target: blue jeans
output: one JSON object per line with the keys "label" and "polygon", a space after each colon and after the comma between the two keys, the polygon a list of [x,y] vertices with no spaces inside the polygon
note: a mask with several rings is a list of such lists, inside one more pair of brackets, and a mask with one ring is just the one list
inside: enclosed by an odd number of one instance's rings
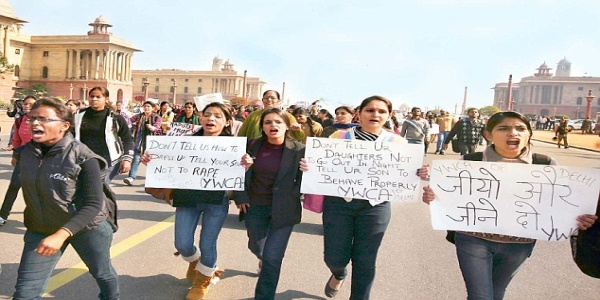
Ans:
{"label": "blue jeans", "polygon": [[138,170],[139,168],[141,155],[140,153],[136,151],[133,157],[132,163],[131,164],[131,168],[129,173],[129,177],[136,179]]}
{"label": "blue jeans", "polygon": [[18,163],[13,170],[8,188],[5,195],[0,211],[0,217],[6,220],[10,214],[15,201],[18,195],[19,190],[21,189],[20,174],[20,167]]}
{"label": "blue jeans", "polygon": [[369,299],[372,286],[375,276],[377,254],[391,217],[391,202],[385,202],[372,207],[368,201],[355,199],[348,203],[342,198],[326,196],[324,204],[323,214],[324,238],[324,256],[325,262],[333,275],[339,280],[344,279],[348,273],[346,267],[351,260],[353,269],[352,276],[351,299]]}
{"label": "blue jeans", "polygon": [[436,149],[437,152],[444,152],[443,145],[444,140],[446,139],[449,133],[449,131],[440,131],[438,134]]}
{"label": "blue jeans", "polygon": [[279,280],[281,267],[284,255],[293,229],[293,225],[279,228],[273,228],[271,224],[271,205],[252,205],[248,209],[245,219],[245,223],[249,240],[248,247],[251,251],[258,259],[262,260],[262,267],[255,290],[255,299],[274,299],[277,286]]}
{"label": "blue jeans", "polygon": [[105,221],[93,230],[78,233],[66,240],[60,251],[51,256],[42,256],[35,251],[41,241],[49,235],[27,230],[24,237],[24,248],[19,266],[16,287],[13,299],[40,299],[46,287],[53,270],[67,246],[71,244],[82,260],[89,269],[90,274],[95,278],[100,290],[99,299],[119,299],[119,285],[117,275],[112,265],[109,252],[113,235],[112,227]]}
{"label": "blue jeans", "polygon": [[535,243],[501,243],[489,241],[457,232],[455,236],[455,243],[459,264],[466,286],[469,300],[480,299],[490,299],[499,300],[503,299],[506,288],[522,264],[532,253]]}
{"label": "blue jeans", "polygon": [[217,259],[217,239],[228,214],[229,204],[210,204],[197,202],[196,206],[177,207],[175,214],[175,247],[180,254],[185,257],[189,257],[195,254],[197,249],[194,245],[194,236],[200,218],[202,215],[202,225],[199,238],[199,246],[201,254],[201,264],[210,268],[215,268]]}

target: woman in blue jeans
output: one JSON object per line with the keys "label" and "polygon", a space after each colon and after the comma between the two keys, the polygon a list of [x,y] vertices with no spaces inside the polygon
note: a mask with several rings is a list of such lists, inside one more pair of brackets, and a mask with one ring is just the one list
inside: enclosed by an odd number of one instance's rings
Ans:
{"label": "woman in blue jeans", "polygon": [[299,168],[299,163],[304,154],[304,145],[289,137],[290,121],[288,114],[277,108],[268,108],[263,111],[259,122],[263,137],[248,141],[247,152],[254,158],[253,163],[246,173],[244,191],[234,193],[234,199],[246,224],[248,239],[248,247],[259,260],[260,274],[255,290],[255,299],[274,299],[283,259],[292,230],[294,225],[300,223],[301,217],[300,191],[301,175]]}
{"label": "woman in blue jeans", "polygon": [[33,105],[28,121],[32,135],[32,140],[24,146],[18,157],[21,172],[20,176],[26,208],[24,214],[24,223],[27,229],[24,238],[24,247],[20,261],[13,299],[39,299],[43,293],[54,268],[67,246],[72,245],[95,279],[100,289],[99,299],[119,299],[118,277],[111,263],[109,250],[116,225],[113,219],[114,228],[107,222],[109,213],[103,188],[103,181],[109,164],[81,142],[75,140],[69,130],[73,121],[71,111],[58,99],[40,99]]}
{"label": "woman in blue jeans", "polygon": [[[175,218],[175,247],[184,260],[189,263],[186,279],[193,285],[186,295],[186,300],[202,299],[206,296],[212,279],[222,276],[223,271],[217,268],[217,242],[218,236],[227,217],[229,206],[227,192],[221,191],[174,189],[171,194],[173,206],[176,207]],[[201,124],[202,128],[192,136],[232,136],[231,131],[232,116],[228,108],[220,103],[214,102],[207,105],[202,112]],[[199,242],[199,250],[194,244],[195,232],[201,216],[202,218],[202,225]],[[241,159],[241,165],[248,167],[252,159],[248,154],[244,154]],[[150,154],[146,152],[140,160],[146,164],[150,161]]]}
{"label": "woman in blue jeans", "polygon": [[[522,264],[532,253],[535,243],[534,239],[479,232],[456,232],[455,239],[456,250],[460,268],[465,282],[469,300],[476,299],[492,299],[499,300],[503,299],[507,287],[510,282]],[[495,114],[489,119],[484,132],[485,138],[493,143],[482,152],[482,161],[532,164],[534,160],[530,142],[532,134],[532,129],[527,118],[517,112],[500,112]],[[583,215],[578,217],[579,229],[584,229],[591,226],[597,217],[592,215]],[[435,197],[433,190],[428,186],[424,188],[423,201],[429,204]],[[555,159],[550,159],[549,165],[557,165]]]}
{"label": "woman in blue jeans", "polygon": [[[347,265],[352,260],[352,282],[350,299],[369,299],[372,286],[375,276],[377,254],[391,217],[391,207],[390,202],[326,196],[323,209],[324,243],[324,255],[325,262],[332,274],[325,286],[325,296],[334,297],[341,287],[347,275]],[[379,96],[371,96],[362,101],[357,109],[361,124],[346,131],[336,131],[329,138],[355,139],[367,141],[408,143],[402,137],[384,129],[384,126],[390,117],[392,109],[392,103],[386,98]],[[422,168],[416,171],[423,179],[427,176],[427,168]]]}

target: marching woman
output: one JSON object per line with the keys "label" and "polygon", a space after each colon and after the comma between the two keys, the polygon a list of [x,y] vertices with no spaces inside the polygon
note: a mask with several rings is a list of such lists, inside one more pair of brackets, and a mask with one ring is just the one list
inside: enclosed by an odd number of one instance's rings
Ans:
{"label": "marching woman", "polygon": [[255,299],[274,299],[283,259],[294,225],[300,223],[301,217],[300,189],[301,175],[299,168],[300,159],[304,156],[304,145],[289,136],[290,122],[289,114],[277,108],[268,108],[263,111],[259,122],[262,133],[262,137],[248,141],[247,153],[254,157],[253,164],[246,172],[244,191],[234,192],[234,199],[240,210],[240,214],[245,218],[245,224],[249,240],[248,247],[259,260],[260,275],[255,290]]}
{"label": "marching woman", "polygon": [[[175,247],[184,260],[189,263],[186,278],[193,284],[186,297],[187,300],[202,299],[207,295],[212,278],[221,277],[224,271],[217,269],[217,239],[228,214],[229,202],[226,191],[191,190],[184,189],[174,189],[171,195],[175,209]],[[232,136],[231,129],[232,116],[228,107],[220,103],[214,102],[207,105],[202,112],[201,124],[202,128],[193,136]],[[201,230],[199,240],[199,249],[194,244],[194,237],[200,217],[202,217]],[[241,157],[241,165],[248,168],[252,163],[252,158],[247,153]],[[146,152],[142,157],[142,163],[147,164],[150,160],[150,155]]]}
{"label": "marching woman", "polygon": [[174,122],[184,123],[198,125],[200,124],[200,119],[198,115],[196,113],[196,108],[195,103],[191,102],[187,102],[184,106],[184,109],[180,116],[177,117]]}
{"label": "marching woman", "polygon": [[152,101],[146,101],[142,106],[143,111],[130,119],[132,126],[134,138],[134,151],[133,162],[132,162],[128,177],[124,178],[123,181],[126,185],[132,186],[137,176],[137,172],[139,167],[141,154],[143,154],[146,147],[146,137],[149,135],[161,135],[162,129],[161,130],[162,119],[159,115],[153,112],[154,107]]}
{"label": "marching woman", "polygon": [[354,116],[354,109],[348,106],[341,106],[335,109],[335,121],[336,121],[333,125],[325,127],[322,132],[321,136],[326,138],[335,132],[339,130],[349,130],[353,127],[357,126],[357,123],[351,123]]}
{"label": "marching woman", "polygon": [[[325,285],[325,296],[330,297],[335,297],[342,286],[347,274],[347,265],[352,260],[352,282],[350,299],[369,299],[375,276],[376,261],[379,248],[391,217],[391,204],[387,201],[372,201],[360,199],[347,199],[325,195],[323,211],[324,245],[324,260],[332,274]],[[353,127],[349,130],[339,130],[330,135],[329,138],[354,139],[368,141],[408,143],[401,137],[383,128],[390,117],[392,109],[392,103],[386,98],[379,96],[372,96],[363,100],[357,110],[361,125]],[[423,167],[417,170],[417,175],[425,179],[428,173],[427,168]],[[306,172],[305,161],[302,161],[302,170]]]}
{"label": "marching woman", "polygon": [[68,108],[58,99],[40,99],[33,106],[28,119],[32,134],[32,141],[25,145],[19,156],[19,163],[21,170],[21,180],[26,208],[24,214],[24,223],[27,230],[24,237],[24,246],[19,267],[15,293],[12,299],[39,299],[43,293],[54,268],[67,246],[72,245],[95,279],[100,289],[99,299],[119,299],[118,277],[112,265],[109,251],[113,235],[113,227],[109,224],[108,211],[103,186],[103,178],[106,174],[108,163],[81,142],[75,140],[69,130],[72,122],[72,115]]}
{"label": "marching woman", "polygon": [[[503,299],[507,286],[522,264],[532,253],[535,243],[534,239],[487,233],[459,231],[455,233],[454,239],[459,265],[467,288],[468,299]],[[524,164],[542,164],[557,165],[555,160],[532,152],[530,140],[532,135],[532,130],[529,120],[524,116],[516,112],[507,111],[494,114],[488,121],[484,133],[485,138],[492,143],[482,152],[464,155],[461,159]],[[591,226],[597,217],[592,215],[583,215],[578,217],[579,228],[584,229]],[[428,186],[424,188],[423,201],[428,204],[435,199],[434,191]]]}
{"label": "marching woman", "polygon": [[[133,142],[131,133],[127,121],[120,115],[112,111],[109,96],[109,92],[106,88],[97,86],[91,89],[89,93],[90,106],[84,109],[80,109],[74,116],[74,124],[75,138],[81,141],[93,151],[104,158],[109,165],[109,173],[114,177],[106,176],[106,182],[108,183],[119,173],[126,173],[130,171],[133,154]],[[116,172],[110,172],[115,168],[120,169]]]}

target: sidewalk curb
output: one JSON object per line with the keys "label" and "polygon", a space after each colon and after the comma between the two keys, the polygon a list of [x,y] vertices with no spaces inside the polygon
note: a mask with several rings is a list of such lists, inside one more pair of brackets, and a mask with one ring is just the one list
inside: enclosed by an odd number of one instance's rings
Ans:
{"label": "sidewalk curb", "polygon": [[[577,149],[590,151],[600,153],[600,150],[596,149],[587,148],[578,146],[570,145],[568,146],[571,148],[575,148]],[[533,138],[531,138],[532,140],[549,144],[553,144],[556,145],[556,143],[550,141]]]}

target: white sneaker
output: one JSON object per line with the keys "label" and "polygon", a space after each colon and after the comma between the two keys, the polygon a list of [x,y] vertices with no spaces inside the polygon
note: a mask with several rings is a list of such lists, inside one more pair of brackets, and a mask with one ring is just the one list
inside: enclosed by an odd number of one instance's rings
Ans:
{"label": "white sneaker", "polygon": [[1,217],[0,218],[0,226],[5,225],[6,221],[6,220]]}
{"label": "white sneaker", "polygon": [[134,179],[130,177],[126,177],[128,178],[124,178],[123,181],[126,185],[131,186],[133,185]]}

